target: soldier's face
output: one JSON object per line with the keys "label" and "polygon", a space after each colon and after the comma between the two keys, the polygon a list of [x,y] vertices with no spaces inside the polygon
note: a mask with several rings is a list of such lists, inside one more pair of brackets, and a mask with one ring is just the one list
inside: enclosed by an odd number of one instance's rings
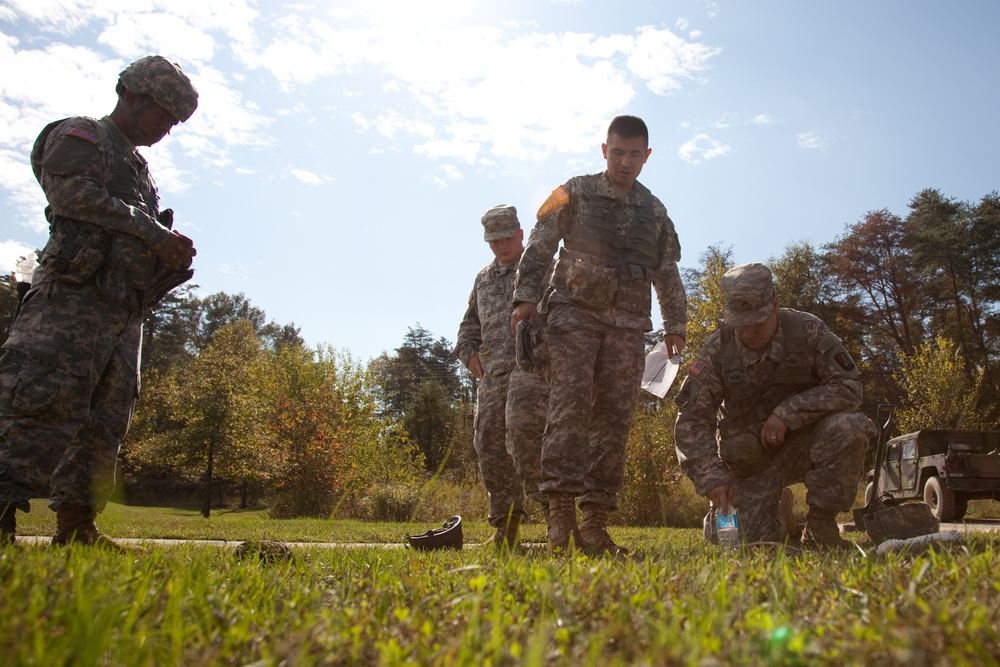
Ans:
{"label": "soldier's face", "polygon": [[144,139],[148,140],[150,146],[164,138],[179,121],[176,117],[154,102],[148,106],[144,112],[137,119],[138,128]]}
{"label": "soldier's face", "polygon": [[633,188],[634,183],[651,153],[651,149],[647,147],[647,140],[641,137],[624,138],[615,133],[609,135],[607,143],[602,145],[602,151],[607,163],[607,170],[610,182],[615,189],[625,193]]}
{"label": "soldier's face", "polygon": [[521,255],[523,248],[523,230],[519,230],[517,233],[511,236],[488,242],[492,251],[501,264],[510,264],[517,260]]}
{"label": "soldier's face", "polygon": [[778,311],[779,309],[777,299],[775,299],[773,309],[768,319],[760,323],[749,326],[735,326],[734,331],[737,337],[748,347],[755,351],[759,351],[765,348],[770,342],[776,331],[778,322]]}

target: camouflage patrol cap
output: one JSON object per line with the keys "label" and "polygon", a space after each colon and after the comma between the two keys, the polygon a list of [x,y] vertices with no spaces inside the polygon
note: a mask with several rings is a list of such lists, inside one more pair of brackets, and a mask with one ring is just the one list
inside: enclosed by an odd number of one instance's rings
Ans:
{"label": "camouflage patrol cap", "polygon": [[751,326],[765,321],[772,314],[775,293],[772,274],[766,265],[759,263],[748,263],[735,266],[727,271],[722,277],[721,286],[724,298],[723,314],[727,324],[734,326]]}
{"label": "camouflage patrol cap", "polygon": [[484,240],[488,242],[512,236],[521,229],[515,206],[510,205],[497,205],[486,211],[481,218],[481,222],[484,228]]}
{"label": "camouflage patrol cap", "polygon": [[119,82],[130,92],[137,95],[147,95],[182,122],[188,120],[197,108],[198,92],[180,66],[159,55],[150,55],[135,61],[120,73]]}

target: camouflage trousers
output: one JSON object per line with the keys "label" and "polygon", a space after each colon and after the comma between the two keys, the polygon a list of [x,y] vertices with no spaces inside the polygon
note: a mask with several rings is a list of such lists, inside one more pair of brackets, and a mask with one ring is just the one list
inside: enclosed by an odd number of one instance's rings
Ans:
{"label": "camouflage trousers", "polygon": [[497,374],[487,374],[480,380],[477,391],[477,406],[475,420],[474,445],[477,455],[480,472],[489,497],[489,523],[495,526],[505,522],[509,513],[525,516],[523,485],[517,473],[513,459],[506,447],[507,429],[505,416],[510,372]]}
{"label": "camouflage trousers", "polygon": [[140,314],[103,295],[95,286],[45,282],[30,289],[0,358],[0,504],[9,503],[27,512],[29,498],[49,496],[52,510],[64,505],[81,505],[102,512],[114,489],[116,460],[120,445],[127,431],[137,393],[142,323]]}
{"label": "camouflage trousers", "polygon": [[519,478],[523,485],[524,495],[540,503],[547,509],[547,496],[541,492],[541,448],[547,413],[548,387],[542,377],[536,374],[515,368],[510,374],[505,411],[506,427],[506,448],[513,460]]}
{"label": "camouflage trousers", "polygon": [[[796,483],[804,483],[807,490],[806,502],[811,507],[837,512],[850,510],[856,495],[862,474],[865,454],[869,442],[877,436],[876,426],[862,413],[846,413],[833,414],[788,434],[784,445],[770,458],[770,462],[764,469],[749,476],[741,476],[741,470],[729,465],[735,475],[733,503],[739,510],[744,540],[748,542],[781,542],[786,529],[777,514],[778,501],[783,488]],[[727,442],[720,444],[720,454],[726,461]],[[760,447],[760,443],[744,443],[739,445]]]}
{"label": "camouflage trousers", "polygon": [[546,330],[549,359],[546,378],[550,390],[546,426],[542,444],[542,492],[575,495],[580,504],[594,503],[617,510],[617,494],[621,489],[624,477],[626,443],[639,393],[644,362],[644,333],[638,329],[620,328],[600,322],[586,311],[571,304],[557,303],[550,308]]}

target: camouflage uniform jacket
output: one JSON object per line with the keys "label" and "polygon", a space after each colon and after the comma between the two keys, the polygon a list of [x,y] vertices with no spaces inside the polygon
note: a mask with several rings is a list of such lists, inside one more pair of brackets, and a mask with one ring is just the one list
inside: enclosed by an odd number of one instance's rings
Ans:
{"label": "camouflage uniform jacket", "polygon": [[32,169],[47,198],[46,217],[50,223],[50,237],[41,257],[42,281],[51,279],[74,283],[84,282],[96,274],[103,290],[111,296],[127,301],[139,300],[152,281],[156,261],[154,250],[165,242],[170,232],[160,221],[158,193],[145,160],[109,117],[98,120],[86,117],[74,117],[48,125],[37,140],[31,154]]}
{"label": "camouflage uniform jacket", "polygon": [[460,325],[454,354],[467,366],[472,356],[478,351],[484,373],[494,375],[511,372],[516,366],[515,353],[515,340],[510,326],[511,304],[517,262],[503,266],[495,259],[479,271],[474,283],[467,309]]}
{"label": "camouflage uniform jacket", "polygon": [[[675,401],[679,407],[675,431],[676,452],[681,468],[693,482],[698,493],[704,495],[713,488],[733,482],[732,474],[719,457],[717,434],[721,407],[724,411],[726,397],[723,374],[723,337],[721,328],[711,335],[695,360],[688,365],[689,372]],[[812,387],[790,395],[770,411],[781,419],[791,432],[834,413],[857,411],[862,399],[862,386],[857,368],[841,342],[819,319],[808,313],[781,308],[783,317],[793,317],[799,320],[811,358],[810,367],[816,382]],[[736,343],[749,382],[757,386],[761,395],[765,393],[769,379],[785,353],[786,333],[780,324],[767,347],[760,351],[753,351],[737,339]]]}
{"label": "camouflage uniform jacket", "polygon": [[[544,284],[543,279],[562,240],[573,236],[580,227],[582,202],[593,195],[599,195],[627,205],[613,207],[619,234],[625,234],[633,221],[630,216],[644,204],[643,195],[638,187],[622,196],[614,190],[605,173],[574,177],[558,188],[542,207],[519,264],[513,302],[543,303],[542,311],[547,303],[574,301],[564,287],[549,284],[543,296],[537,286]],[[649,194],[653,207],[653,217],[656,228],[655,253],[659,262],[652,268],[652,284],[656,290],[665,334],[685,335],[686,311],[686,297],[677,266],[680,256],[680,246],[674,226],[661,202]],[[612,306],[599,310],[587,310],[589,314],[607,325],[648,331],[652,329],[650,314],[633,312]]]}

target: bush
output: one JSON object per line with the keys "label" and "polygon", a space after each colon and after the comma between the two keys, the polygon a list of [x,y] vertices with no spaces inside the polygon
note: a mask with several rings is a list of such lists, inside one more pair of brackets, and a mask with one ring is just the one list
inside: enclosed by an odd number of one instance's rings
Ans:
{"label": "bush", "polygon": [[692,484],[680,470],[675,455],[673,425],[676,419],[676,408],[671,401],[658,406],[642,406],[637,409],[627,445],[624,485],[618,497],[619,511],[612,517],[619,524],[642,526],[695,527],[700,526],[708,504],[707,500],[697,495]]}
{"label": "bush", "polygon": [[419,487],[405,484],[386,484],[374,487],[360,499],[351,518],[372,521],[399,522],[410,522],[419,502]]}

